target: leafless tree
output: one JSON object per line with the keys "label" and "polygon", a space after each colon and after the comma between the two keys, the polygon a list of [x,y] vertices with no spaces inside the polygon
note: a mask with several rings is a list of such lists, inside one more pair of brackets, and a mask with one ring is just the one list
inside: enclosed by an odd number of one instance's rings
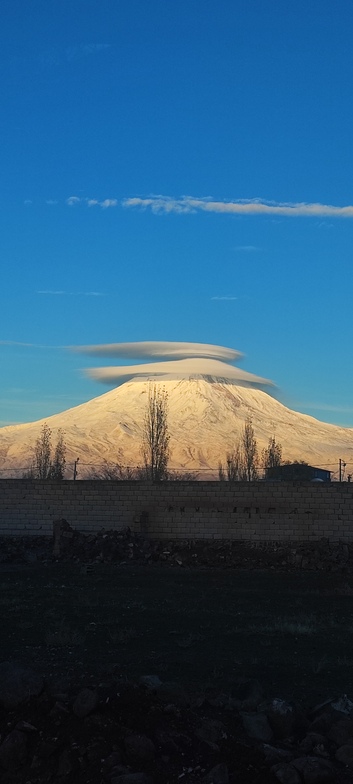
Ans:
{"label": "leafless tree", "polygon": [[255,481],[258,477],[258,457],[257,444],[253,427],[251,417],[248,417],[245,423],[241,441],[245,471],[245,477],[247,481]]}
{"label": "leafless tree", "polygon": [[156,385],[150,385],[149,390],[148,399],[144,422],[142,444],[142,452],[146,478],[152,481],[159,481],[168,479],[169,442],[170,438],[168,430],[168,397],[165,389],[157,389]]}
{"label": "leafless tree", "polygon": [[222,481],[242,481],[246,480],[246,471],[243,453],[240,445],[238,444],[234,450],[226,454],[226,464],[224,468],[220,462],[219,467],[219,479]]}
{"label": "leafless tree", "polygon": [[116,481],[137,480],[143,478],[144,469],[140,468],[140,467],[124,466],[118,463],[114,464],[109,464],[106,460],[102,466],[90,471],[85,477],[89,479],[108,480]]}
{"label": "leafless tree", "polygon": [[60,480],[64,478],[66,459],[66,446],[64,440],[64,433],[60,428],[58,431],[57,441],[53,455],[52,450],[52,432],[47,423],[44,423],[40,434],[35,443],[33,450],[33,458],[29,470],[25,472],[24,478],[45,480],[50,479]]}
{"label": "leafless tree", "polygon": [[262,454],[262,465],[265,470],[272,468],[276,468],[282,464],[282,445],[276,442],[275,436],[272,436],[269,440],[268,447],[263,449]]}

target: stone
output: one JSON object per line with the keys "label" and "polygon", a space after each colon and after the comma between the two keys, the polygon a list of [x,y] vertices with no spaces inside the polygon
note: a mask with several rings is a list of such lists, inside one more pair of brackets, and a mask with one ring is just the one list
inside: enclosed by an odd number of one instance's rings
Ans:
{"label": "stone", "polygon": [[144,675],[146,676],[141,676],[139,680],[139,683],[144,686],[150,691],[154,691],[158,690],[162,686],[162,682],[158,676],[154,675]]}
{"label": "stone", "polygon": [[5,661],[0,664],[0,705],[9,710],[14,709],[34,696],[38,696],[42,691],[44,687],[44,681],[42,677],[29,668],[19,663]]}
{"label": "stone", "polygon": [[229,777],[228,768],[225,763],[219,763],[210,770],[202,780],[206,784],[229,784]]}
{"label": "stone", "polygon": [[248,736],[257,740],[265,742],[270,742],[273,738],[273,732],[268,721],[267,716],[263,713],[243,713],[241,714],[244,730]]}
{"label": "stone", "polygon": [[284,763],[280,763],[272,766],[271,770],[278,781],[282,784],[302,784],[302,779],[298,771],[289,764]]}
{"label": "stone", "polygon": [[301,775],[304,784],[324,784],[327,782],[333,782],[335,779],[336,772],[332,764],[327,760],[312,756],[304,756],[293,760],[291,764]]}
{"label": "stone", "polygon": [[152,779],[148,776],[140,771],[136,773],[128,773],[120,775],[116,777],[114,776],[111,780],[111,784],[153,784]]}
{"label": "stone", "polygon": [[350,715],[353,711],[353,702],[348,698],[346,694],[345,694],[331,702],[332,708],[337,711],[346,715]]}
{"label": "stone", "polygon": [[350,767],[348,768],[353,768],[353,745],[345,744],[340,747],[336,752],[335,756],[337,760],[344,765]]}
{"label": "stone", "polygon": [[333,724],[327,736],[329,740],[336,744],[338,747],[342,746],[351,742],[353,743],[353,719],[347,718],[339,721]]}
{"label": "stone", "polygon": [[72,772],[73,768],[71,759],[70,748],[65,748],[60,755],[58,763],[57,776],[65,778]]}
{"label": "stone", "polygon": [[300,743],[299,746],[301,750],[304,754],[308,754],[318,748],[325,748],[326,740],[325,736],[319,733],[309,732],[305,737]]}
{"label": "stone", "polygon": [[256,709],[265,696],[261,684],[255,679],[248,679],[231,690],[231,696],[237,700],[239,700],[241,709],[245,711],[252,711]]}
{"label": "stone", "polygon": [[125,751],[129,759],[142,761],[145,762],[151,761],[155,755],[155,746],[151,739],[142,734],[132,734],[125,737],[124,742]]}
{"label": "stone", "polygon": [[27,740],[25,734],[17,730],[12,730],[5,738],[3,742],[0,746],[0,766],[7,770],[12,771],[16,770],[22,766],[26,760],[27,750]]}
{"label": "stone", "polygon": [[73,704],[73,711],[76,716],[80,718],[84,718],[94,711],[98,704],[98,695],[95,691],[85,688],[80,691],[75,700]]}
{"label": "stone", "polygon": [[293,753],[286,749],[278,748],[264,742],[262,748],[265,758],[267,764],[272,765],[283,763],[287,763],[294,757]]}
{"label": "stone", "polygon": [[296,720],[296,712],[294,706],[288,702],[279,698],[274,698],[270,703],[266,711],[269,723],[274,733],[275,737],[282,739],[292,736],[295,728]]}
{"label": "stone", "polygon": [[214,720],[205,721],[196,729],[195,733],[196,737],[200,740],[208,742],[213,744],[226,737],[226,730],[225,726],[222,722]]}

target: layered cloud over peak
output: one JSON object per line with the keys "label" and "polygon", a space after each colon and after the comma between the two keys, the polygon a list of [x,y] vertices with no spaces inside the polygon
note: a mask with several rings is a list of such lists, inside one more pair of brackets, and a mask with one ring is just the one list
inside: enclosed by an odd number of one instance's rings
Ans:
{"label": "layered cloud over peak", "polygon": [[242,357],[242,354],[237,350],[216,345],[186,342],[154,341],[140,341],[142,342],[121,343],[117,343],[98,345],[93,345],[73,347],[73,350],[93,356],[121,357],[142,359],[146,357],[155,358],[160,357],[164,359],[170,359],[205,358],[233,361]]}
{"label": "layered cloud over peak", "polygon": [[200,358],[187,359],[128,366],[90,369],[86,371],[87,375],[97,381],[104,383],[118,385],[132,380],[155,379],[165,381],[185,378],[204,377],[214,380],[227,381],[242,386],[272,385],[271,381],[239,369],[219,360]]}
{"label": "layered cloud over peak", "polygon": [[103,367],[86,370],[86,374],[91,378],[102,383],[118,386],[128,381],[145,379],[170,380],[186,378],[205,377],[213,381],[217,380],[224,381],[242,386],[272,385],[272,381],[239,369],[230,363],[240,359],[242,354],[234,349],[216,345],[197,343],[156,341],[133,342],[71,347],[71,349],[92,356],[142,359],[148,357],[160,360],[156,362],[126,366]]}

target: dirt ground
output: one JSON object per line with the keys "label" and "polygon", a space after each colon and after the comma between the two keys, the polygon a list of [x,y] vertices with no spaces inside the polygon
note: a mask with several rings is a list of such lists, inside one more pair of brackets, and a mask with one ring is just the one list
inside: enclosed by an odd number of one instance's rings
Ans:
{"label": "dirt ground", "polygon": [[300,701],[309,707],[329,697],[350,692],[353,672],[353,576],[310,572],[287,573],[283,572],[208,569],[204,570],[178,568],[97,564],[90,571],[76,563],[52,563],[48,565],[2,565],[0,569],[1,660],[18,659],[39,669],[48,679],[66,676],[77,683],[88,676],[94,681],[116,674],[128,680],[149,674],[158,675],[162,681],[173,681],[199,690],[228,689],[242,678],[257,678],[269,694]]}

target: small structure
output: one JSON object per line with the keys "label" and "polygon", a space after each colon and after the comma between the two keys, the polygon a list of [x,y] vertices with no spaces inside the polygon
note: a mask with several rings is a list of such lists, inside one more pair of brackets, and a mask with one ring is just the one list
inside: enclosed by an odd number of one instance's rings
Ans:
{"label": "small structure", "polygon": [[266,469],[265,476],[265,480],[290,481],[302,481],[331,482],[331,472],[325,469],[314,467],[304,463],[294,463],[292,464],[286,464]]}

